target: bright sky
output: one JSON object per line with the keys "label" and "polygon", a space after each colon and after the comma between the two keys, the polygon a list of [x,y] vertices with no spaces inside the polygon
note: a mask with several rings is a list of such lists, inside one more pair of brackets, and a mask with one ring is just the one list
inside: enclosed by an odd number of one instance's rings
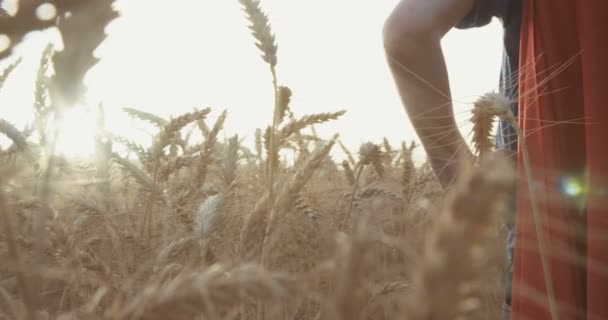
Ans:
{"label": "bright sky", "polygon": [[[119,109],[123,107],[132,107],[165,116],[176,115],[198,107],[212,107],[211,121],[225,108],[230,112],[224,129],[227,135],[238,133],[251,142],[256,128],[266,127],[272,117],[272,85],[267,65],[261,60],[237,0],[120,0],[123,15],[108,28],[109,36],[96,53],[103,59],[87,76],[90,104],[101,100],[106,108],[109,129],[145,144],[149,139],[139,123],[129,120]],[[337,122],[316,127],[320,134],[327,137],[340,131],[342,141],[355,151],[360,143],[367,141],[380,142],[385,135],[395,146],[402,140],[412,141],[415,135],[404,112],[387,66],[381,39],[382,23],[398,0],[369,1],[355,0],[261,0],[263,7],[269,13],[278,44],[278,75],[280,84],[290,86],[293,92],[292,108],[297,115],[346,109],[348,113]],[[450,32],[443,41],[458,121],[466,121],[470,103],[479,95],[496,88],[501,57],[501,27],[497,21],[489,26],[475,30]],[[22,128],[31,116],[31,94],[37,59],[49,34],[36,34],[21,48],[27,59],[0,93],[0,116]],[[71,147],[59,149],[68,154],[93,152],[90,133],[95,121],[82,109],[66,116],[65,144]],[[469,134],[466,125],[462,133]]]}

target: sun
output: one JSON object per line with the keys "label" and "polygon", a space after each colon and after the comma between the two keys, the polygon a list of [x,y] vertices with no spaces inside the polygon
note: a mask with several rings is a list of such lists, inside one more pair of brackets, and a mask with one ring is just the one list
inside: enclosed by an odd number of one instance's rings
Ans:
{"label": "sun", "polygon": [[88,158],[93,156],[95,152],[95,139],[97,131],[96,120],[97,116],[95,112],[84,106],[78,105],[67,109],[63,112],[61,117],[58,122],[58,136],[55,149],[57,154],[72,158]]}

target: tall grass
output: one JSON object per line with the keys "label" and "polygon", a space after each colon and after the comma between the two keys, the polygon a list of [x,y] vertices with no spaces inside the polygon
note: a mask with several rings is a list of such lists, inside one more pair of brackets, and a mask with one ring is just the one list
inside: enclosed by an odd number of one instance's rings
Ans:
{"label": "tall grass", "polygon": [[[75,83],[56,86],[57,81],[79,82],[78,77],[51,78],[46,70],[58,59],[50,48],[42,56],[36,88],[35,123],[29,131],[21,131],[2,118],[0,130],[13,144],[0,154],[0,319],[402,319],[444,319],[451,318],[486,319],[499,316],[502,302],[502,246],[504,234],[497,216],[512,179],[507,160],[490,154],[487,123],[476,137],[481,157],[480,166],[464,168],[457,186],[445,194],[427,165],[416,167],[411,157],[415,144],[393,147],[387,140],[362,144],[357,159],[339,140],[337,134],[326,139],[315,134],[313,126],[340,119],[344,111],[299,116],[290,106],[292,90],[278,82],[276,71],[278,45],[258,0],[240,0],[258,47],[273,76],[274,112],[267,128],[256,130],[255,152],[241,145],[238,136],[221,139],[228,112],[223,111],[210,128],[207,108],[166,119],[132,107],[123,109],[130,117],[153,124],[157,130],[149,148],[106,131],[103,117],[98,120],[95,158],[83,164],[54,155],[45,145],[54,143],[48,129],[57,109],[49,90],[75,87]],[[348,159],[337,164],[329,155],[338,144]],[[198,144],[191,143],[187,132],[198,128],[205,140]],[[295,151],[295,161],[284,161],[278,156],[285,148]],[[17,65],[0,72],[0,84]],[[117,151],[118,144],[128,149],[128,155]]]}

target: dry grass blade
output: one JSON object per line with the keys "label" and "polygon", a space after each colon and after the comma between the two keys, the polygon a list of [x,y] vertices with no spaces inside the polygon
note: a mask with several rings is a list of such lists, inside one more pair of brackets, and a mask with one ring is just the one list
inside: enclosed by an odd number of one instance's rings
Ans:
{"label": "dry grass blade", "polygon": [[277,63],[277,52],[278,48],[276,44],[275,36],[272,32],[270,23],[268,17],[261,9],[259,0],[239,0],[243,7],[248,19],[251,24],[249,27],[253,35],[257,42],[256,45],[261,52],[263,60],[269,64],[273,70]]}

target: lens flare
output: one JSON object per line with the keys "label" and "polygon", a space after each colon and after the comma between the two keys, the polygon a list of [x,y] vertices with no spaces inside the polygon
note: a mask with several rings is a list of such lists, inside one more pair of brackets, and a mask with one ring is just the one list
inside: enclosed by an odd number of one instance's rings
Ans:
{"label": "lens flare", "polygon": [[580,196],[586,192],[586,187],[580,179],[573,177],[562,177],[560,183],[560,188],[562,193],[568,196],[572,197],[576,197]]}

